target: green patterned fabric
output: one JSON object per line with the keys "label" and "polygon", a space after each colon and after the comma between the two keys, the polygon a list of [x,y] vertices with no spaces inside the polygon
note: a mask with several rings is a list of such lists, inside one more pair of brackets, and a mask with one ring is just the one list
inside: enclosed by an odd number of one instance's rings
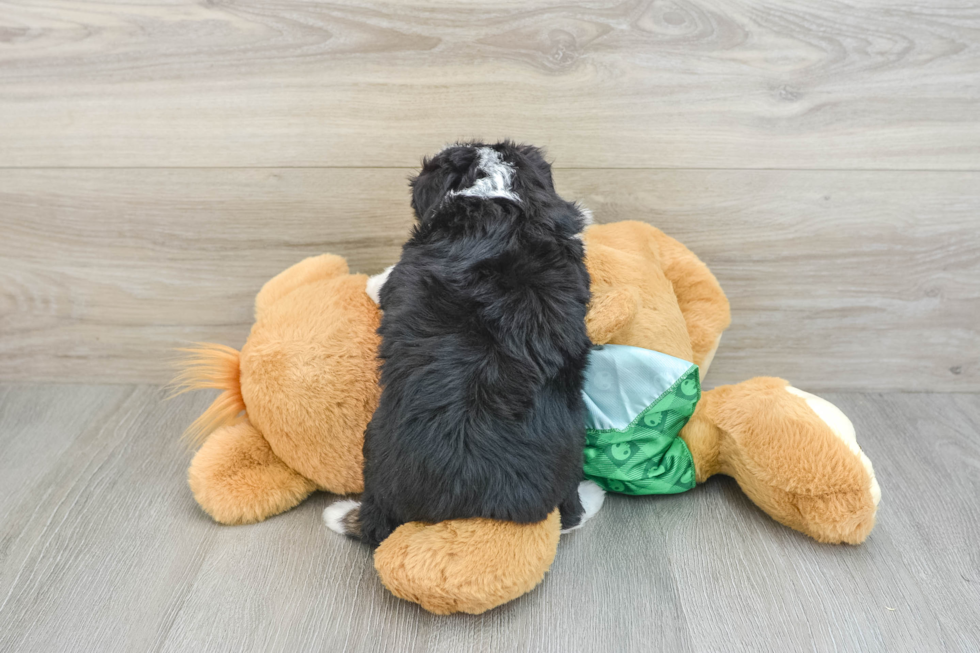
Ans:
{"label": "green patterned fabric", "polygon": [[586,477],[610,492],[635,495],[680,493],[695,486],[695,472],[691,453],[678,434],[693,413],[700,396],[699,370],[696,365],[657,352],[631,347],[608,345],[592,352],[584,392],[588,409],[584,471]]}

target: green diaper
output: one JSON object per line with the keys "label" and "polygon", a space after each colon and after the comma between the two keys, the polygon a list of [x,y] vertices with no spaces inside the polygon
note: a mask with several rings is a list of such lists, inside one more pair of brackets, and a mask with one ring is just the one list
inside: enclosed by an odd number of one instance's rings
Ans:
{"label": "green diaper", "polygon": [[607,345],[591,352],[583,393],[587,409],[585,461],[584,467],[585,477],[595,482],[607,491],[632,495],[671,494],[685,491],[695,486],[695,472],[691,453],[678,434],[693,413],[700,396],[699,370],[696,365],[658,352],[629,346]]}

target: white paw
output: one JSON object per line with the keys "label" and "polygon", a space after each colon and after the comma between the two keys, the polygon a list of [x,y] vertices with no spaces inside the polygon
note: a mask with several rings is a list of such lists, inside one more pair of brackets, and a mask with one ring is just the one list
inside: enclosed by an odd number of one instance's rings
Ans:
{"label": "white paw", "polygon": [[388,267],[383,272],[369,278],[366,287],[366,291],[369,296],[376,304],[380,305],[380,292],[392,270],[395,266],[393,265]]}
{"label": "white paw", "polygon": [[584,229],[593,224],[594,224],[594,217],[591,210],[578,203],[579,210],[581,211],[583,218],[583,230],[572,237],[581,241],[583,246],[583,250],[587,250],[584,239]]}
{"label": "white paw", "polygon": [[353,500],[341,500],[333,503],[326,507],[323,512],[323,519],[327,527],[333,531],[343,535],[347,534],[344,522],[344,518],[353,510],[359,508],[360,502]]}
{"label": "white paw", "polygon": [[831,430],[849,449],[853,454],[857,456],[869,475],[871,482],[870,492],[875,506],[879,504],[881,496],[881,491],[870,460],[857,445],[856,432],[852,423],[840,409],[825,399],[798,389],[792,386],[787,386],[786,390],[792,394],[804,399],[810,409],[814,411],[820,419],[826,423]]}
{"label": "white paw", "polygon": [[560,531],[563,533],[567,533],[582,527],[586,522],[599,512],[604,502],[605,492],[602,488],[592,481],[587,480],[580,483],[578,489],[580,500],[584,509],[580,522],[575,527]]}

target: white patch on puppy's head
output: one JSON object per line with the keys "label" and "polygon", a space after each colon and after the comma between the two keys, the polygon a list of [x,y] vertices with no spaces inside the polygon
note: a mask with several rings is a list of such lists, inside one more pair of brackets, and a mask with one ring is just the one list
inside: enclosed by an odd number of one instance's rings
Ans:
{"label": "white patch on puppy's head", "polygon": [[477,152],[479,158],[478,169],[484,172],[486,176],[477,180],[471,187],[458,191],[450,192],[447,196],[467,196],[485,199],[494,198],[505,198],[516,202],[520,201],[518,195],[511,190],[512,182],[515,171],[514,167],[503,160],[499,152],[490,147],[478,147]]}

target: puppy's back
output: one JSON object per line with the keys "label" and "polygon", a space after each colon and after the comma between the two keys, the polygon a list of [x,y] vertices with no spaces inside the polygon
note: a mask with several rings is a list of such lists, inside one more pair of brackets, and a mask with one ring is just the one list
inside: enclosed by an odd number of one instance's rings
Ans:
{"label": "puppy's back", "polygon": [[454,186],[426,210],[380,293],[383,316],[381,327],[382,398],[365,438],[365,494],[380,503],[391,524],[412,520],[434,521],[477,516],[523,522],[543,520],[581,476],[584,412],[580,391],[590,344],[583,325],[590,291],[581,241],[576,238],[585,220],[580,210],[555,194],[548,167],[536,150],[522,154],[501,157],[513,168],[506,194],[466,193],[466,187]]}

